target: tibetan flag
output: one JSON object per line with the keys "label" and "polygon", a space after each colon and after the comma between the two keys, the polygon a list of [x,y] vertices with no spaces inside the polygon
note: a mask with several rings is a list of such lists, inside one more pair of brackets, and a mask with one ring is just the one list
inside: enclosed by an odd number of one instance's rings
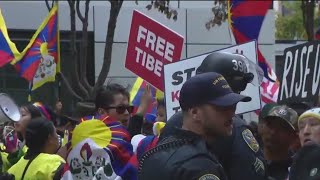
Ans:
{"label": "tibetan flag", "polygon": [[[258,40],[260,30],[266,14],[274,2],[271,0],[262,1],[240,0],[229,0],[228,3],[229,6],[228,11],[228,21],[237,44],[245,43],[252,40]],[[258,47],[258,60],[259,66],[263,69],[264,73],[264,77],[263,82],[261,86],[261,94],[262,104],[272,102],[276,102],[279,90],[279,84],[275,73],[270,65],[264,57]]]}
{"label": "tibetan flag", "polygon": [[1,10],[0,11],[0,67],[1,67],[13,61],[19,57],[20,56],[20,52],[17,49],[14,43],[12,42],[11,41],[8,35],[7,29]]}
{"label": "tibetan flag", "polygon": [[59,39],[58,16],[58,4],[56,3],[51,10],[46,18],[42,23],[32,38],[27,46],[22,53],[19,61],[13,63],[21,76],[30,82],[32,81],[32,90],[34,90],[47,82],[51,82],[55,81],[55,76],[57,72],[60,72],[60,56]]}
{"label": "tibetan flag", "polygon": [[76,126],[72,133],[71,142],[71,147],[67,159],[68,164],[74,179],[96,179],[95,177],[99,177],[98,179],[116,179],[137,180],[137,170],[135,166],[131,164],[130,160],[131,160],[134,154],[130,140],[131,136],[124,126],[123,126],[117,121],[108,116],[88,116],[82,118],[80,124]]}
{"label": "tibetan flag", "polygon": [[[138,77],[135,82],[130,93],[131,104],[135,106],[135,107],[139,107],[141,99],[141,97],[148,83],[142,79],[143,78]],[[150,86],[152,95],[153,97],[153,101],[156,102],[156,99],[159,98],[163,98],[164,96],[163,92],[157,89],[152,86]],[[155,103],[152,103],[149,107],[147,113],[156,114],[157,110],[156,109]]]}

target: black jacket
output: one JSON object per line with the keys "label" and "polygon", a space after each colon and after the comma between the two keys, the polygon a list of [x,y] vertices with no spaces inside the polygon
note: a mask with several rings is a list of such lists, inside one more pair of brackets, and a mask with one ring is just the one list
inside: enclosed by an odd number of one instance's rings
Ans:
{"label": "black jacket", "polygon": [[137,114],[133,115],[130,119],[128,125],[128,129],[127,127],[129,134],[130,132],[131,138],[136,135],[139,134],[141,134],[141,129],[143,125],[143,121],[144,119],[143,115]]}
{"label": "black jacket", "polygon": [[157,146],[146,153],[142,157],[139,162],[138,176],[138,180],[194,180],[198,179],[203,180],[205,179],[210,180],[225,180],[226,178],[222,166],[218,162],[214,155],[208,151],[205,141],[198,135],[192,132],[176,128],[172,136],[162,140]]}
{"label": "black jacket", "polygon": [[[230,180],[237,180],[241,177],[240,179],[256,180],[263,180],[268,179],[266,173],[266,163],[263,156],[261,149],[259,145],[253,136],[247,125],[245,121],[238,116],[235,116],[233,120],[233,129],[232,136],[218,138],[218,140],[214,142],[210,143],[210,150],[217,158],[222,165],[227,175]],[[169,120],[165,127],[160,136],[160,140],[165,138],[171,135],[173,127],[181,127],[182,121],[182,115],[180,111],[173,116]]]}
{"label": "black jacket", "polygon": [[309,144],[311,145],[306,145],[301,148],[294,156],[292,165],[290,169],[289,176],[289,180],[319,180],[320,178],[320,145],[318,144]]}

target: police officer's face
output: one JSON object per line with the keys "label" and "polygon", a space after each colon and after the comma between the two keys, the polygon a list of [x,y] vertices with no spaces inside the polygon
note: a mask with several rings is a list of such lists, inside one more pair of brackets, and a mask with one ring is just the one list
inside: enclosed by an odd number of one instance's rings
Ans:
{"label": "police officer's face", "polygon": [[212,105],[206,104],[208,105],[202,105],[200,115],[202,119],[202,126],[205,134],[209,136],[215,136],[213,137],[220,136],[229,136],[232,134],[233,122],[232,118],[234,117],[236,108],[236,105],[232,106],[224,107],[220,107]]}
{"label": "police officer's face", "polygon": [[308,118],[301,119],[299,122],[298,126],[299,130],[299,134],[300,142],[302,146],[309,144],[320,144],[320,120],[316,118],[312,117],[306,117]]}
{"label": "police officer's face", "polygon": [[259,127],[260,133],[264,146],[270,150],[279,150],[288,149],[291,144],[293,143],[296,136],[294,131],[290,126],[290,125],[283,120],[278,118],[269,118],[265,119],[261,122],[262,124],[260,129]]}

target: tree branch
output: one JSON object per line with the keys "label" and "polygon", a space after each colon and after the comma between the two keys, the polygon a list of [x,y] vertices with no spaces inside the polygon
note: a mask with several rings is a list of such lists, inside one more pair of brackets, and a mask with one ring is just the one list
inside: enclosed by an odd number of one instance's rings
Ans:
{"label": "tree branch", "polygon": [[85,19],[82,14],[80,10],[80,0],[76,0],[76,8],[77,14],[80,20],[83,22],[85,21]]}
{"label": "tree branch", "polygon": [[116,1],[109,0],[111,6],[109,18],[107,34],[106,38],[106,42],[105,47],[103,64],[93,91],[92,95],[95,96],[97,89],[103,85],[107,77],[110,67],[111,63],[112,51],[113,47],[113,43],[115,31],[117,20],[120,10],[122,6],[123,0]]}
{"label": "tree branch", "polygon": [[74,81],[74,86],[77,91],[79,92],[78,94],[82,95],[82,97],[88,98],[89,96],[89,95],[88,91],[84,88],[80,82],[79,74],[79,70],[78,65],[79,65],[78,58],[76,43],[76,24],[75,5],[75,1],[70,0],[69,3],[70,8],[71,32],[71,46],[70,44],[71,51],[71,55],[74,66],[74,68],[72,72],[72,75],[75,82]]}
{"label": "tree branch", "polygon": [[[88,47],[88,18],[89,6],[90,0],[86,0],[85,5],[85,14],[84,18],[82,22],[83,26],[82,31],[81,52],[80,61],[80,73],[81,71],[80,80],[81,82],[88,91],[90,95],[92,93],[93,87],[88,83],[87,76],[87,65],[88,53],[87,55]],[[78,5],[77,7],[77,11],[80,12],[80,9]]]}
{"label": "tree branch", "polygon": [[314,38],[314,15],[315,1],[313,0],[302,0],[301,3],[301,7],[303,20],[303,24],[308,37],[308,41],[312,41]]}
{"label": "tree branch", "polygon": [[68,90],[71,94],[72,95],[81,101],[83,101],[83,98],[78,95],[72,88],[70,84],[66,78],[65,77],[63,73],[61,72],[60,71],[60,76],[62,81],[66,86]]}
{"label": "tree branch", "polygon": [[49,0],[45,0],[45,1],[48,11],[50,11],[52,7],[50,7],[49,2]]}
{"label": "tree branch", "polygon": [[[52,8],[54,5],[55,0],[52,0],[51,7]],[[50,9],[50,10],[51,10],[52,9]]]}

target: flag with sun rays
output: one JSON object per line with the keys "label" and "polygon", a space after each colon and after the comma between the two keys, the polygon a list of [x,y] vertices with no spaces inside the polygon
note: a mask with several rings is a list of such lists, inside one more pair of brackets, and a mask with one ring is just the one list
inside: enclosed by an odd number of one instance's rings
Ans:
{"label": "flag with sun rays", "polygon": [[15,44],[10,40],[4,18],[0,8],[0,67],[1,67],[11,62],[18,57],[19,57],[20,53],[17,49]]}
{"label": "flag with sun rays", "polygon": [[96,116],[88,116],[81,118],[80,123],[75,128],[70,136],[71,136],[68,148],[68,154],[66,159],[74,179],[107,179],[105,180],[114,179],[137,180],[137,170],[135,166],[130,163],[133,156],[133,148],[130,142],[131,137],[126,128],[120,124],[120,122],[107,115],[98,115]]}
{"label": "flag with sun rays", "polygon": [[18,71],[20,76],[24,78],[30,82],[31,86],[30,91],[34,90],[41,86],[47,82],[51,82],[55,81],[55,76],[57,72],[60,72],[60,52],[59,43],[60,45],[58,22],[58,5],[56,2],[55,4],[44,21],[42,23],[32,38],[27,46],[21,54],[20,60],[12,63]]}

